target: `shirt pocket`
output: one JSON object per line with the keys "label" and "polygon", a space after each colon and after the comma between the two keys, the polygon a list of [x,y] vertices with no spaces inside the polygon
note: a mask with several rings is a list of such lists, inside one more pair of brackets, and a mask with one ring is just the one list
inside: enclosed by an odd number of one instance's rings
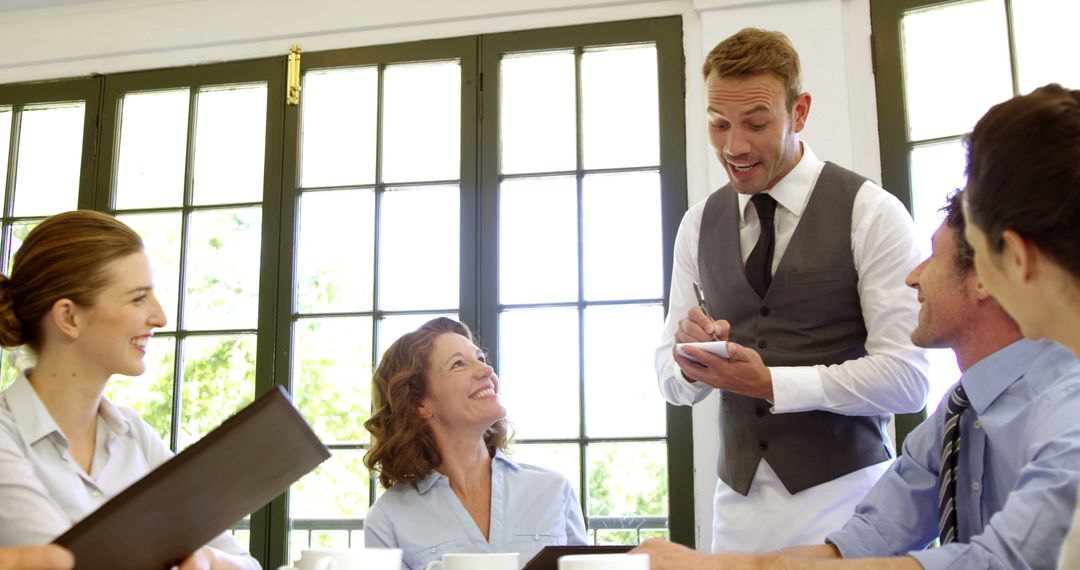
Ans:
{"label": "shirt pocket", "polygon": [[524,544],[533,543],[539,546],[537,550],[545,546],[562,545],[566,545],[567,539],[565,525],[543,527],[533,530],[517,528],[510,539],[512,544]]}
{"label": "shirt pocket", "polygon": [[456,538],[451,538],[441,537],[438,539],[434,539],[422,546],[414,546],[403,551],[403,561],[406,568],[410,570],[424,570],[427,564],[434,560],[440,560],[445,553],[452,553],[465,552],[466,550],[462,545],[460,540]]}

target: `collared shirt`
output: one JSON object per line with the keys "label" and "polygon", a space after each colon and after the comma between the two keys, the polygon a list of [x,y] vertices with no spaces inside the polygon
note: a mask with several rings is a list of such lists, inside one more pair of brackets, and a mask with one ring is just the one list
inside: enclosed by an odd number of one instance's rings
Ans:
{"label": "collared shirt", "polygon": [[[919,306],[915,292],[903,284],[907,274],[919,263],[920,255],[915,239],[912,220],[898,199],[868,180],[857,192],[853,206],[851,244],[864,320],[868,332],[865,357],[830,366],[770,367],[773,383],[774,413],[822,410],[851,415],[866,415],[916,411],[923,408],[928,390],[926,355],[910,343],[910,332],[916,327]],[[819,512],[831,512],[840,525],[887,465],[881,464],[861,469],[857,482],[831,481],[799,493],[796,502],[791,495],[769,491],[783,488],[771,468],[759,466],[749,496],[742,497],[721,483],[717,488],[717,528],[725,527],[723,536],[715,535],[714,548],[750,551],[770,550],[822,540],[826,531],[792,535],[785,540],[774,534],[757,532],[751,528],[787,528],[787,522],[805,516],[805,505],[819,505]],[[702,383],[688,383],[683,377],[671,354],[678,323],[696,303],[691,283],[698,280],[698,242],[705,201],[698,202],[684,215],[676,238],[668,315],[654,359],[660,388],[666,400],[677,405],[691,405],[704,399],[714,389]],[[779,265],[824,165],[804,141],[802,159],[769,192],[778,203],[774,220],[776,236],[772,271]],[[757,240],[761,228],[749,197],[740,195],[740,243],[744,262]],[[752,526],[737,518],[725,522],[722,517],[736,512],[753,513],[757,520]]]}
{"label": "collared shirt", "polygon": [[485,539],[475,522],[450,486],[448,477],[435,470],[416,482],[395,485],[380,496],[369,511],[364,526],[365,546],[403,549],[403,567],[410,570],[423,570],[429,561],[441,559],[442,554],[460,552],[518,552],[520,566],[524,566],[539,550],[548,545],[579,545],[588,543],[580,503],[564,477],[552,471],[512,461],[498,450],[491,464],[491,509],[489,539]]}
{"label": "collared shirt", "polygon": [[[25,376],[21,374],[10,387],[0,393],[0,546],[42,544],[50,542],[127,487],[170,458],[172,454],[153,431],[133,410],[115,406],[103,397],[99,409],[94,455],[90,474],[82,468],[69,452],[69,442]],[[227,553],[245,556],[249,554],[226,532],[209,544]]]}
{"label": "collared shirt", "polygon": [[1050,341],[1019,340],[980,361],[966,371],[960,378],[971,404],[961,417],[961,440],[956,496],[959,542],[925,551],[938,532],[939,471],[946,401],[906,439],[902,456],[872,489],[847,525],[828,537],[846,558],[910,554],[926,569],[947,568],[1053,568],[1072,517],[1080,468],[1080,364],[1069,350]]}

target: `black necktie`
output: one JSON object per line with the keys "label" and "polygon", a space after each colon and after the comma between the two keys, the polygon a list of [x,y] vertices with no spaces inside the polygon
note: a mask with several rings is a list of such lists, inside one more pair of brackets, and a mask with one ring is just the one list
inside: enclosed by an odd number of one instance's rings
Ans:
{"label": "black necktie", "polygon": [[760,223],[760,235],[746,262],[745,270],[749,282],[761,298],[765,297],[771,282],[775,236],[774,225],[774,215],[777,203],[771,196],[763,192],[752,196],[751,201],[755,207]]}
{"label": "black necktie", "polygon": [[957,541],[957,517],[955,500],[959,453],[960,449],[960,421],[963,411],[970,405],[962,386],[958,383],[955,388],[949,395],[944,425],[944,430],[939,479],[939,535],[942,545]]}

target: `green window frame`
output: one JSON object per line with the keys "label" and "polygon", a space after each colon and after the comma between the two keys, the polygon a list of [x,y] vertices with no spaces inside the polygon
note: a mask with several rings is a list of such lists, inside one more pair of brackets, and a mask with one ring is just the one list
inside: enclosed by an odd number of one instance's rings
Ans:
{"label": "green window frame", "polygon": [[[398,62],[456,59],[461,63],[461,232],[459,317],[470,324],[494,356],[498,354],[497,252],[496,190],[500,177],[495,166],[499,132],[497,122],[499,54],[516,51],[574,49],[580,58],[582,46],[652,42],[657,46],[660,162],[656,167],[661,185],[661,224],[663,239],[663,295],[646,301],[666,307],[674,236],[686,205],[684,98],[681,17],[668,17],[308,53],[302,55],[303,70],[364,65],[386,66]],[[172,212],[184,219],[215,206],[201,206],[192,202],[192,141],[195,127],[192,98],[182,204],[167,208],[117,208],[113,195],[120,129],[119,102],[125,93],[186,87],[194,91],[203,86],[262,81],[267,87],[266,134],[261,202],[231,205],[261,207],[261,245],[257,326],[209,332],[255,334],[257,339],[253,393],[261,393],[275,384],[291,387],[294,322],[303,316],[295,308],[294,292],[300,195],[306,190],[299,186],[300,107],[285,106],[285,56],[253,60],[107,75],[84,79],[0,86],[0,107],[52,101],[86,100],[84,147],[77,207],[124,215]],[[692,424],[690,408],[666,405],[666,437],[643,438],[666,443],[668,474],[668,531],[673,541],[694,545]],[[282,494],[240,526],[250,532],[249,551],[267,568],[287,563],[290,529],[288,495]],[[173,362],[173,401],[169,440],[174,450],[178,445],[178,394],[182,365],[178,356]],[[4,238],[0,260],[9,258],[9,225],[20,220],[10,215],[12,179],[9,175],[3,217]],[[182,341],[208,332],[172,325],[161,337],[168,339],[180,355]],[[635,441],[641,438],[590,438],[584,433],[570,440],[582,450],[581,466],[588,446],[595,443]],[[392,312],[375,309],[363,312],[375,321]],[[186,250],[182,248],[179,290],[183,291]],[[587,173],[579,158],[574,174],[579,184]],[[357,441],[334,446],[361,450],[367,445]],[[579,312],[591,304],[580,298],[574,305]],[[371,363],[377,359],[377,340],[372,343]],[[370,483],[368,497],[373,501],[378,490]],[[585,426],[584,404],[576,410]],[[373,187],[377,193],[386,190],[380,180]],[[183,316],[182,305],[169,321]],[[580,474],[584,503],[585,471]],[[13,159],[4,164],[9,172],[14,168]]]}

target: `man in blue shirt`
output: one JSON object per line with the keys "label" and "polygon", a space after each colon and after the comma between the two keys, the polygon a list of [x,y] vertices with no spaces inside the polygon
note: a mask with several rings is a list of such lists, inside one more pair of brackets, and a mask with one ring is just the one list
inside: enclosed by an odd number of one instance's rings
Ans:
{"label": "man in blue shirt", "polygon": [[939,483],[948,399],[906,439],[902,454],[871,490],[844,527],[829,535],[825,545],[799,547],[768,555],[703,554],[666,541],[648,540],[637,550],[650,554],[653,570],[723,568],[1004,568],[1053,568],[1073,515],[1080,466],[1080,365],[1069,350],[1052,342],[1024,340],[1018,326],[983,287],[974,271],[972,249],[963,237],[964,223],[958,194],[953,194],[946,209],[947,218],[933,235],[933,253],[909,274],[907,284],[918,291],[921,309],[912,340],[917,346],[953,348],[963,374],[960,380],[970,406],[958,416],[960,440],[955,490],[955,541],[930,550],[926,548],[939,536],[939,501],[945,496]]}

